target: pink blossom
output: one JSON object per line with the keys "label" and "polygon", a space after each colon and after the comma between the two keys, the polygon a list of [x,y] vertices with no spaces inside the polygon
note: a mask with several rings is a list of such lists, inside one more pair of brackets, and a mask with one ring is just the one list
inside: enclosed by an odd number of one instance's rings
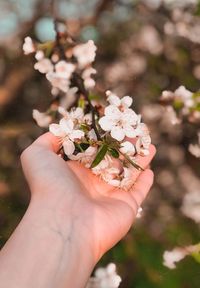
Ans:
{"label": "pink blossom", "polygon": [[23,50],[25,55],[27,55],[31,53],[35,52],[35,47],[31,38],[32,37],[27,37],[24,39]]}
{"label": "pink blossom", "polygon": [[43,127],[48,127],[48,126],[52,120],[51,116],[47,115],[44,113],[39,112],[38,110],[34,109],[32,114],[33,118],[36,122],[38,126]]}
{"label": "pink blossom", "polygon": [[34,68],[40,72],[40,73],[44,74],[49,73],[53,71],[53,66],[51,62],[48,58],[44,58],[39,61],[35,63]]}
{"label": "pink blossom", "polygon": [[58,77],[58,75],[54,72],[50,72],[46,74],[46,78],[49,80],[53,87],[57,88],[64,92],[68,92],[70,83],[71,82],[67,79]]}
{"label": "pink blossom", "polygon": [[93,41],[94,40],[90,40],[86,43],[77,45],[78,46],[75,46],[73,50],[73,54],[77,59],[79,66],[81,69],[86,67],[86,66],[90,64],[94,61],[96,54],[96,49],[97,49]]}
{"label": "pink blossom", "polygon": [[128,108],[123,111],[121,111],[114,105],[110,105],[105,108],[105,116],[101,117],[99,121],[99,124],[104,131],[109,131],[114,139],[121,141],[125,138],[125,136],[132,138],[136,137],[135,136],[135,129],[134,127],[137,123],[138,119],[138,115],[132,110]]}
{"label": "pink blossom", "polygon": [[58,137],[61,137],[63,142],[63,148],[66,155],[69,156],[73,154],[75,150],[75,148],[74,141],[77,139],[82,139],[80,138],[84,137],[84,132],[78,129],[76,129],[74,124],[72,120],[70,119],[68,119],[62,118],[59,123],[60,124],[50,124],[49,129],[49,131],[53,134]]}
{"label": "pink blossom", "polygon": [[75,65],[71,63],[67,63],[66,61],[62,60],[60,61],[55,65],[55,69],[57,77],[60,77],[66,79],[70,79],[72,74],[75,70]]}

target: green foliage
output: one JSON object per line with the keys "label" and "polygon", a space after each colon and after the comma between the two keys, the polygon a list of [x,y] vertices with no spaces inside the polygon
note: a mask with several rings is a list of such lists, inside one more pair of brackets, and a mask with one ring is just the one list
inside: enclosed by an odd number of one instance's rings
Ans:
{"label": "green foliage", "polygon": [[91,168],[93,168],[97,166],[104,158],[108,150],[108,145],[106,144],[102,144],[102,145],[99,149],[94,160],[93,161],[91,165]]}

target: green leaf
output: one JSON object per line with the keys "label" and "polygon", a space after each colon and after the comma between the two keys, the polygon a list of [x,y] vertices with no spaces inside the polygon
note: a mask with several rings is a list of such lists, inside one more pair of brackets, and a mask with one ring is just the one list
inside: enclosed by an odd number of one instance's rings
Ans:
{"label": "green leaf", "polygon": [[88,132],[89,128],[87,124],[82,123],[80,126],[80,129],[85,132]]}
{"label": "green leaf", "polygon": [[119,158],[119,153],[116,149],[112,148],[109,148],[108,150],[110,155],[115,158]]}
{"label": "green leaf", "polygon": [[108,150],[108,146],[107,144],[103,144],[99,149],[94,160],[93,161],[91,165],[91,168],[93,168],[97,166],[104,158]]}
{"label": "green leaf", "polygon": [[184,103],[183,102],[179,100],[175,100],[173,104],[173,106],[175,110],[179,110],[183,108],[184,107]]}
{"label": "green leaf", "polygon": [[78,102],[78,107],[82,108],[84,111],[85,107],[85,99],[81,98],[80,98]]}
{"label": "green leaf", "polygon": [[94,94],[95,93],[90,93],[89,95],[89,99],[92,100],[97,100],[97,101],[101,99],[100,95]]}

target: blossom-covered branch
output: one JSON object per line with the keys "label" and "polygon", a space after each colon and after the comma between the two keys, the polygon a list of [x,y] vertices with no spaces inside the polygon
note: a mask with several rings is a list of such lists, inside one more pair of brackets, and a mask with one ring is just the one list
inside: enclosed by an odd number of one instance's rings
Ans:
{"label": "blossom-covered branch", "polygon": [[[36,62],[34,68],[41,73],[46,75],[47,80],[51,83],[53,97],[56,97],[57,105],[52,105],[44,114],[34,109],[33,116],[39,126],[45,127],[49,125],[49,131],[61,140],[64,153],[68,159],[79,161],[108,183],[114,186],[129,189],[133,184],[132,176],[134,172],[134,169],[143,170],[136,162],[136,155],[139,154],[145,156],[149,154],[149,148],[151,140],[147,126],[141,122],[141,115],[136,114],[131,108],[133,99],[129,96],[125,96],[120,99],[116,94],[110,91],[106,91],[106,99],[108,104],[105,106],[102,101],[98,101],[92,98],[95,86],[95,81],[92,76],[97,72],[92,66],[96,53],[96,47],[92,39],[85,43],[77,43],[68,33],[62,23],[55,20],[56,40],[44,43],[34,43],[30,37],[26,37],[23,47],[25,54],[35,53]],[[115,159],[118,159],[119,165],[115,166]],[[52,123],[59,120],[58,124]],[[62,31],[60,31],[59,25],[61,25]]]}

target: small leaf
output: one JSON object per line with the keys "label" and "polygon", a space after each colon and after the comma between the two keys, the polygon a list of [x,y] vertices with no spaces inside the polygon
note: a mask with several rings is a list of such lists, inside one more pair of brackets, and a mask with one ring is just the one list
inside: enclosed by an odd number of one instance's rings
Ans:
{"label": "small leaf", "polygon": [[80,126],[80,129],[85,132],[88,132],[89,128],[87,124],[82,123]]}
{"label": "small leaf", "polygon": [[84,111],[85,107],[85,102],[84,98],[80,98],[78,102],[78,107],[82,108]]}
{"label": "small leaf", "polygon": [[93,161],[91,165],[91,168],[93,168],[97,166],[104,158],[108,150],[108,146],[107,144],[103,144],[99,149],[94,160]]}
{"label": "small leaf", "polygon": [[111,156],[115,158],[119,158],[119,153],[116,149],[112,148],[109,148],[108,150]]}
{"label": "small leaf", "polygon": [[89,95],[89,99],[92,100],[98,100],[96,101],[100,100],[101,97],[99,97],[101,96],[93,93],[90,93]]}

